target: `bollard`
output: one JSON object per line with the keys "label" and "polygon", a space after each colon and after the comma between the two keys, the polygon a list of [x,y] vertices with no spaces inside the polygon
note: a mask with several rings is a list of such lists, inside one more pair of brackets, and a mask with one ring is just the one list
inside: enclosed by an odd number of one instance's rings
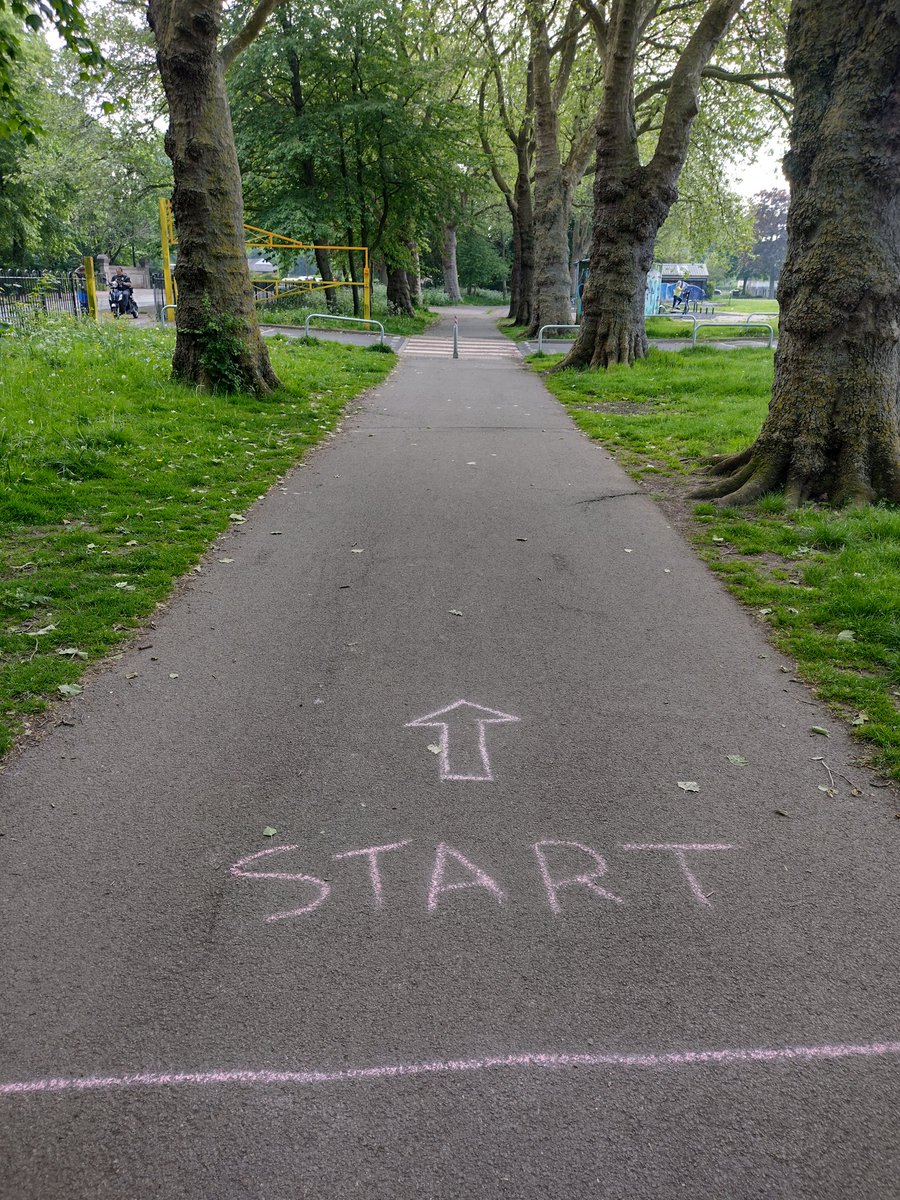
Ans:
{"label": "bollard", "polygon": [[453,353],[452,357],[455,359],[459,359],[458,340],[458,317],[454,316],[453,341]]}

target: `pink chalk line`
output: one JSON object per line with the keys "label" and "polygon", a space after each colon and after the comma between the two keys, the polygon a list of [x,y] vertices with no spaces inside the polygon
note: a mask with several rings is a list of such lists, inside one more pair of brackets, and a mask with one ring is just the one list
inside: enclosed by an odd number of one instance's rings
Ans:
{"label": "pink chalk line", "polygon": [[176,1086],[241,1084],[255,1086],[286,1084],[297,1086],[413,1077],[423,1075],[446,1075],[503,1068],[533,1069],[592,1068],[669,1068],[741,1064],[831,1061],[856,1058],[882,1058],[900,1055],[900,1041],[856,1045],[846,1044],[776,1048],[743,1048],[647,1053],[550,1054],[546,1053],[524,1053],[500,1056],[407,1063],[335,1070],[280,1071],[272,1070],[218,1070],[198,1072],[145,1073],[77,1078],[45,1078],[0,1084],[0,1095],[14,1096],[37,1093],[63,1093],[114,1090],[136,1087],[161,1088]]}

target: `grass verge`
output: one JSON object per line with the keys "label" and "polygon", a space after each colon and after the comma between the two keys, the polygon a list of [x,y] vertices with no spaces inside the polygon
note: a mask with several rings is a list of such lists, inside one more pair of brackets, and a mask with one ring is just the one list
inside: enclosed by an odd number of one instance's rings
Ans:
{"label": "grass verge", "polygon": [[[737,451],[753,441],[765,417],[771,391],[773,355],[763,348],[726,351],[700,348],[682,352],[653,351],[644,362],[603,372],[563,372],[545,381],[585,432],[603,443],[629,473],[657,488],[657,497],[683,517],[679,522],[709,566],[767,627],[775,644],[798,663],[798,672],[873,750],[878,767],[900,780],[900,508],[882,505],[838,511],[810,504],[788,512],[780,495],[767,496],[750,508],[726,508],[688,500],[689,478],[707,455]],[[541,370],[561,360],[560,355],[532,360]]]}
{"label": "grass verge", "polygon": [[300,346],[287,339],[269,339],[272,362],[285,386],[268,398],[203,395],[169,380],[172,333],[161,329],[137,329],[115,323],[99,327],[62,318],[40,326],[24,338],[0,338],[0,680],[0,754],[6,751],[29,717],[45,708],[49,699],[77,694],[83,669],[129,636],[170,592],[175,579],[194,566],[216,535],[334,427],[347,401],[385,378],[396,357],[334,343]]}
{"label": "grass verge", "polygon": [[[258,307],[259,321],[266,325],[303,326],[309,314],[326,312],[323,302],[304,305],[288,299]],[[419,334],[440,319],[440,314],[417,308],[415,317],[389,315],[385,306],[373,303],[372,317],[383,325],[386,333],[401,336],[409,336]],[[310,330],[323,329],[337,331],[366,331],[366,327],[347,325],[337,321],[313,322]],[[335,315],[354,316],[348,305],[347,312],[341,311]],[[367,331],[377,333],[376,327],[370,326]]]}

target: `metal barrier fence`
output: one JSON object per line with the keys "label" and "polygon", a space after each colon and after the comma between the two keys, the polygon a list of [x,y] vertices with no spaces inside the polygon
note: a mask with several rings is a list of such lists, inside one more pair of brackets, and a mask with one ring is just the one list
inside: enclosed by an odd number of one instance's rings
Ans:
{"label": "metal barrier fence", "polygon": [[[0,322],[17,327],[25,326],[33,312],[58,313],[74,317],[88,314],[88,293],[84,270],[66,272],[0,272]],[[105,285],[105,277],[97,276],[97,282]]]}

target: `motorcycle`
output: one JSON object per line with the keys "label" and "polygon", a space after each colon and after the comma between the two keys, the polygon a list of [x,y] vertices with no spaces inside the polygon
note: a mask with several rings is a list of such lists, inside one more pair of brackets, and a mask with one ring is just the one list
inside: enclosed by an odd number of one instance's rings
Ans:
{"label": "motorcycle", "polygon": [[133,288],[127,278],[122,280],[113,279],[109,291],[109,305],[114,317],[131,316],[137,320],[139,312],[138,308],[133,296]]}

